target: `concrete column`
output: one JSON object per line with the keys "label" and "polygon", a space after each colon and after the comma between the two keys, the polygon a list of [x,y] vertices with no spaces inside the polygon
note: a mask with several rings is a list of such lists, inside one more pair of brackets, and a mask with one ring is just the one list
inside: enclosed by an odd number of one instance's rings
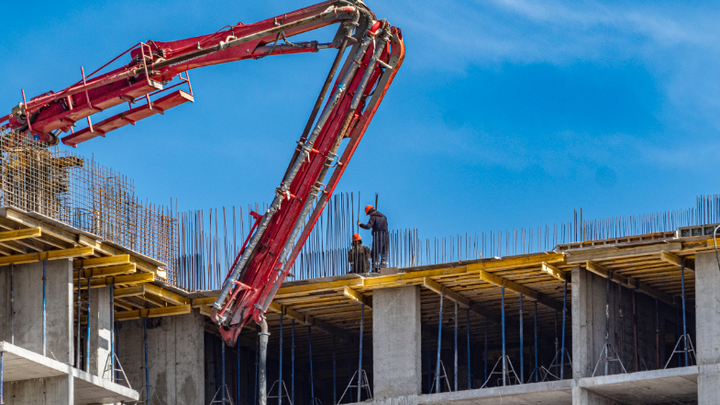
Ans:
{"label": "concrete column", "polygon": [[[0,311],[0,339],[11,342],[11,324],[14,318],[14,341],[16,345],[39,354],[43,354],[43,262],[14,265],[14,317],[9,316],[10,266],[0,266],[0,290],[3,307]],[[70,259],[46,261],[46,313],[47,317],[46,328],[47,356],[67,364],[72,364],[73,311],[72,302],[73,293],[72,274],[72,263]]]}
{"label": "concrete column", "polygon": [[74,380],[72,376],[65,375],[56,377],[39,379],[26,380],[9,383],[5,383],[4,390],[4,397],[5,405],[74,405]]}
{"label": "concrete column", "polygon": [[[592,273],[581,267],[572,267],[572,346],[573,378],[577,379],[591,376],[601,354],[605,342],[606,320],[606,292],[607,280]],[[611,282],[610,295],[610,342],[617,351],[615,335],[617,312],[616,292],[618,288]],[[610,363],[609,374],[616,374],[622,371],[617,363]],[[604,375],[604,363],[601,363],[595,375]]]}
{"label": "concrete column", "polygon": [[397,288],[377,290],[373,292],[373,347],[374,395],[376,399],[410,395],[416,395],[421,393],[421,333],[420,286],[410,286]]}
{"label": "concrete column", "polygon": [[13,343],[14,330],[13,325],[13,310],[11,302],[11,274],[9,266],[0,267],[0,341],[3,341]]}
{"label": "concrete column", "polygon": [[103,373],[110,355],[110,343],[112,326],[110,321],[111,317],[110,286],[105,288],[93,289],[91,294],[90,317],[90,348],[91,352],[90,359],[90,373],[103,378]]}
{"label": "concrete column", "polygon": [[699,374],[698,379],[698,405],[705,405],[716,404],[720,396],[720,271],[715,252],[696,254],[695,267],[695,276],[696,320],[696,351]]}
{"label": "concrete column", "polygon": [[[204,404],[205,378],[203,373],[205,360],[203,347],[204,337],[204,319],[195,309],[192,314],[149,319],[147,319],[149,372],[151,392],[151,400],[156,401],[155,395],[165,404]],[[121,322],[118,334],[118,356],[133,388],[139,390],[144,399],[145,374],[144,363],[143,320]]]}

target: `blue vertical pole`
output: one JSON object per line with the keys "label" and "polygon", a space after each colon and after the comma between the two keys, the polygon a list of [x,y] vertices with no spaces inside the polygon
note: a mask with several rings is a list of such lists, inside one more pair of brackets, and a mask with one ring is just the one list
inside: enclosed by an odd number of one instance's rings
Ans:
{"label": "blue vertical pole", "polygon": [[432,377],[431,367],[432,367],[430,355],[428,353],[427,360],[427,368],[428,382],[427,380],[428,386],[428,393],[431,393],[433,376]]}
{"label": "blue vertical pole", "polygon": [[687,333],[686,316],[686,302],[685,289],[684,266],[684,258],[681,262],[681,287],[682,309],[683,337],[684,345],[684,352],[685,366],[689,366],[688,351]]}
{"label": "blue vertical pole", "polygon": [[294,368],[295,362],[295,321],[293,318],[292,322],[291,337],[291,403],[295,404],[295,366]]}
{"label": "blue vertical pole", "polygon": [[443,305],[444,297],[441,291],[440,298],[439,320],[438,327],[438,339],[436,359],[435,384],[437,393],[441,392],[440,385],[440,369],[441,347],[442,319],[443,319]]}
{"label": "blue vertical pole", "polygon": [[484,380],[482,381],[487,381],[488,375],[488,322],[487,317],[485,320],[484,341]]}
{"label": "blue vertical pole", "polygon": [[314,381],[313,370],[312,347],[311,330],[312,326],[308,325],[308,341],[309,355],[310,381],[311,399],[311,403],[314,403],[315,399],[314,390]]}
{"label": "blue vertical pole", "polygon": [[519,323],[520,331],[519,329],[520,349],[520,382],[524,384],[524,362],[523,331],[523,297],[520,293],[519,300]]}
{"label": "blue vertical pole", "polygon": [[147,318],[143,318],[143,329],[144,351],[144,360],[145,376],[145,380],[146,400],[148,405],[150,405],[150,387],[149,380],[148,357],[148,353],[147,330]]}
{"label": "blue vertical pole", "polygon": [[466,334],[467,340],[467,389],[472,389],[471,378],[471,363],[470,340],[470,310],[468,307],[466,310],[466,322],[467,336]]}
{"label": "blue vertical pole", "polygon": [[241,397],[241,386],[240,384],[241,380],[240,375],[241,353],[241,349],[239,340],[236,345],[237,352],[236,361],[236,405],[240,405]]}
{"label": "blue vertical pole", "polygon": [[81,367],[81,318],[81,303],[82,277],[81,279],[82,272],[80,269],[78,272],[78,289],[77,296],[78,294],[77,305],[77,323],[76,346],[76,353],[75,365],[79,370]]}
{"label": "blue vertical pole", "polygon": [[15,315],[14,306],[14,264],[10,264],[10,280],[11,302],[11,344],[15,344],[14,337],[14,313]]}
{"label": "blue vertical pole", "polygon": [[535,301],[534,304],[534,358],[535,368],[534,366],[535,372],[535,382],[539,382],[538,354],[538,329],[537,320],[538,316],[537,305],[537,301]]}
{"label": "blue vertical pole", "polygon": [[560,380],[564,379],[564,370],[565,366],[564,364],[565,342],[566,328],[567,296],[567,279],[564,284],[563,307],[563,314],[562,331],[561,342],[560,372]]}
{"label": "blue vertical pole", "polygon": [[[46,260],[44,260],[43,263],[42,289],[42,336],[43,352],[43,356],[46,356],[47,349],[46,328],[47,321],[46,302],[46,279],[47,281],[46,272]],[[88,324],[89,326],[90,319],[88,315]]]}
{"label": "blue vertical pole", "polygon": [[361,402],[362,373],[362,366],[363,346],[364,324],[364,304],[361,304],[361,314],[360,327],[359,348],[358,371],[357,401],[358,403]]}
{"label": "blue vertical pole", "polygon": [[226,401],[226,395],[227,391],[226,386],[226,368],[225,349],[226,345],[225,342],[220,339],[221,349],[221,370],[222,374],[221,378],[222,384],[222,404],[225,405]]}
{"label": "blue vertical pole", "polygon": [[[88,278],[88,286],[87,309],[87,314],[86,337],[86,352],[85,367],[85,371],[89,373],[90,371],[90,362],[91,346],[90,342],[91,338],[91,292],[91,280],[92,279]],[[80,268],[79,273],[83,272]]]}
{"label": "blue vertical pole", "polygon": [[454,322],[455,320],[454,337],[454,391],[458,392],[458,377],[457,379],[458,373],[458,306],[456,301],[455,306],[455,317]]}
{"label": "blue vertical pole", "polygon": [[0,405],[4,404],[3,384],[4,386],[4,352],[0,352]]}
{"label": "blue vertical pole", "polygon": [[115,343],[116,335],[115,337],[114,318],[114,287],[112,284],[109,288],[110,296],[110,323],[111,327],[110,344],[110,355],[111,375],[110,377],[112,382],[115,382],[114,376],[115,364]]}
{"label": "blue vertical pole", "polygon": [[278,404],[282,405],[283,386],[283,374],[282,376],[283,368],[283,322],[284,314],[280,313],[280,321],[279,344],[279,375],[278,382],[279,386],[278,391]]}
{"label": "blue vertical pole", "polygon": [[501,312],[502,346],[502,364],[503,382],[503,386],[507,386],[507,377],[506,372],[507,372],[506,349],[506,344],[505,321],[505,288],[503,285],[501,288]]}

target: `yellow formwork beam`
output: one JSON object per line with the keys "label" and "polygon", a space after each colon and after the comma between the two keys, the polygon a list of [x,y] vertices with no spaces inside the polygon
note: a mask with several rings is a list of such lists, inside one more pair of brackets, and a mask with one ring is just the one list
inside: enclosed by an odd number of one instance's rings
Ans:
{"label": "yellow formwork beam", "polygon": [[145,292],[160,298],[165,301],[169,302],[175,305],[183,305],[190,304],[191,300],[181,295],[152,284],[144,284]]}
{"label": "yellow formwork beam", "polygon": [[461,308],[465,309],[469,308],[473,312],[496,324],[500,324],[501,320],[500,317],[488,309],[462,295],[450,288],[426,277],[423,281],[423,286],[428,289],[438,294],[441,294],[445,297],[458,304]]}
{"label": "yellow formwork beam", "polygon": [[312,316],[303,314],[286,306],[273,301],[270,305],[268,309],[274,312],[283,314],[304,324],[305,325],[312,326],[324,332],[338,337],[341,341],[353,345],[357,345],[357,338],[343,329],[329,324]]}
{"label": "yellow formwork beam", "polygon": [[[90,283],[91,288],[101,288],[113,285],[128,285],[149,283],[156,280],[153,273],[137,273],[137,274],[114,276],[92,279]],[[82,289],[87,289],[88,285],[85,281],[82,284]],[[77,290],[78,288],[77,284],[75,284],[73,289]]]}
{"label": "yellow formwork beam", "polygon": [[541,267],[542,271],[557,279],[561,281],[567,281],[567,277],[566,274],[554,266],[548,263],[544,262],[543,262]]}
{"label": "yellow formwork beam", "polygon": [[668,294],[631,277],[623,276],[595,262],[590,261],[586,261],[585,266],[587,270],[601,277],[611,280],[611,281],[624,286],[630,289],[633,289],[664,302],[669,305],[676,306],[673,299],[672,295]]}
{"label": "yellow formwork beam", "polygon": [[31,228],[27,228],[16,230],[6,231],[0,232],[0,242],[3,242],[16,240],[34,237],[38,237],[42,236],[41,228],[37,227],[33,227]]}
{"label": "yellow formwork beam", "polygon": [[80,273],[82,278],[92,278],[103,277],[127,274],[131,274],[136,272],[136,265],[133,263],[115,266],[111,266],[99,268],[91,268],[73,271],[73,279],[76,281]]}
{"label": "yellow formwork beam", "polygon": [[467,274],[478,274],[489,270],[498,271],[541,266],[543,262],[551,264],[566,263],[563,253],[545,253],[529,256],[505,258],[500,260],[488,259],[480,262],[463,265],[408,271],[396,274],[373,277],[361,277],[311,283],[281,287],[278,291],[276,297],[280,298],[292,296],[310,294],[317,291],[342,290],[346,287],[357,289],[368,289],[389,288],[406,285],[421,285],[424,278],[449,276]]}
{"label": "yellow formwork beam", "polygon": [[555,310],[561,311],[563,308],[562,304],[545,296],[539,292],[515,282],[485,271],[480,271],[480,279],[487,282],[498,286],[507,288],[509,290],[521,295]]}
{"label": "yellow formwork beam", "polygon": [[674,265],[678,267],[683,267],[684,265],[684,270],[689,271],[689,275],[694,278],[694,269],[686,265],[686,263],[683,263],[683,258],[680,257],[670,252],[666,251],[661,251],[661,260],[669,264]]}
{"label": "yellow formwork beam", "polygon": [[446,297],[452,301],[456,302],[461,308],[465,309],[470,308],[471,303],[469,299],[461,295],[455,291],[447,287],[442,285],[435,281],[428,278],[423,279],[423,286],[436,293],[441,294]]}
{"label": "yellow formwork beam", "polygon": [[115,288],[113,291],[113,298],[125,298],[144,295],[145,291],[145,285],[141,285],[137,286],[120,288]]}
{"label": "yellow formwork beam", "polygon": [[348,287],[345,287],[343,291],[343,295],[351,300],[369,307],[372,308],[372,305],[368,297],[360,293],[359,292]]}
{"label": "yellow formwork beam", "polygon": [[78,257],[94,255],[94,248],[90,247],[78,247],[80,248],[75,248],[32,253],[6,256],[0,258],[0,265],[19,264],[30,263],[48,260],[54,260]]}
{"label": "yellow formwork beam", "polygon": [[130,311],[115,312],[114,317],[115,321],[124,321],[136,319],[161,317],[186,314],[191,313],[192,309],[190,305],[179,305],[177,306],[169,306],[160,308],[142,309]]}
{"label": "yellow formwork beam", "polygon": [[76,260],[74,263],[74,267],[77,268],[87,269],[92,268],[130,264],[131,262],[129,254],[125,254],[121,255],[109,256],[104,257],[92,258],[80,260]]}
{"label": "yellow formwork beam", "polygon": [[210,305],[212,305],[217,299],[217,297],[200,297],[202,298],[197,298],[192,300],[192,304],[191,302],[193,308],[199,308],[203,306]]}

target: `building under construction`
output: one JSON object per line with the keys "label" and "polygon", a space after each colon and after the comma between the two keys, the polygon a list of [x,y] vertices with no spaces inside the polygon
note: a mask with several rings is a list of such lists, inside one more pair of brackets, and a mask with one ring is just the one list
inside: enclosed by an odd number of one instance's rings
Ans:
{"label": "building under construction", "polygon": [[[307,405],[367,403],[408,405],[521,404],[714,404],[720,399],[720,258],[715,237],[720,221],[720,196],[699,196],[695,207],[646,215],[588,220],[578,211],[569,222],[550,226],[427,239],[416,229],[381,231],[388,245],[388,266],[371,273],[350,273],[348,252],[360,213],[361,193],[335,193],[335,188],[405,58],[402,30],[377,17],[362,0],[331,0],[254,23],[229,25],[211,34],[168,42],[142,41],[87,76],[83,67],[75,85],[26,98],[0,120],[0,405],[140,404]],[[177,202],[158,206],[136,196],[132,180],[92,160],[55,148],[59,141],[72,147],[194,100],[189,69],[279,55],[313,53],[336,49],[336,54],[289,165],[270,203],[180,213]],[[294,35],[322,35],[330,25],[338,29],[330,39],[306,41]]]}
{"label": "building under construction", "polygon": [[[701,197],[694,208],[632,217],[586,220],[577,212],[569,223],[539,228],[421,240],[417,229],[392,231],[388,269],[368,274],[348,274],[347,252],[361,196],[347,192],[332,198],[293,267],[292,276],[278,291],[267,313],[270,334],[267,368],[269,404],[344,404],[362,402],[407,404],[715,404],[720,396],[720,270],[713,233],[720,218],[720,197]],[[235,346],[225,346],[209,316],[221,284],[250,229],[251,211],[263,211],[262,205],[180,213],[175,205],[156,206],[138,199],[131,180],[88,159],[30,141],[2,143],[0,182],[0,404],[252,404],[259,403],[258,330],[245,326]]]}

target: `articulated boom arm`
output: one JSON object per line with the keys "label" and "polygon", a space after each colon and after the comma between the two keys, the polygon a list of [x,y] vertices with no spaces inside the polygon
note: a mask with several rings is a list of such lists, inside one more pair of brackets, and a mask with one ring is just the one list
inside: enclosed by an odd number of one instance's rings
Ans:
{"label": "articulated boom arm", "polygon": [[[62,137],[63,143],[72,146],[141,120],[194,99],[187,71],[199,67],[248,59],[256,59],[271,55],[314,52],[322,49],[339,47],[344,35],[355,28],[354,23],[364,18],[374,19],[373,15],[361,2],[357,4],[353,1],[327,1],[322,3],[252,24],[228,26],[213,34],[171,42],[146,41],[135,45],[96,71],[87,76],[81,67],[81,80],[69,87],[57,92],[50,91],[28,100],[22,91],[22,102],[7,115],[0,117],[0,132],[11,131],[17,134],[27,134],[51,145],[57,144],[62,133],[72,133]],[[342,23],[337,36],[331,42],[321,44],[316,41],[299,43],[293,43],[288,40],[292,36],[321,28],[334,23]],[[129,109],[94,124],[90,116],[127,102]],[[122,67],[103,73],[103,69],[128,53],[131,61]],[[189,91],[178,90],[168,91],[184,83],[188,83]],[[87,128],[75,130],[80,120],[87,120]],[[179,83],[165,87],[177,77]]]}
{"label": "articulated boom arm", "polygon": [[[340,41],[337,55],[282,181],[268,210],[261,218],[258,214],[255,226],[225,281],[217,301],[213,304],[212,317],[219,326],[220,333],[228,345],[234,345],[243,325],[252,319],[261,322],[277,291],[292,267],[297,256],[337,184],[404,58],[404,46],[401,31],[383,20],[377,21],[368,10],[358,14],[340,27],[335,39]],[[348,27],[354,30],[354,34],[344,30]],[[324,183],[327,174],[331,177]],[[328,91],[334,79],[334,86]]]}
{"label": "articulated boom arm", "polygon": [[[337,49],[337,54],[283,178],[267,211],[262,215],[254,213],[256,222],[224,283],[219,297],[213,305],[212,316],[227,344],[234,345],[243,325],[252,320],[263,322],[264,315],[337,184],[404,58],[404,46],[401,31],[384,20],[379,20],[360,0],[333,0],[249,25],[236,24],[209,35],[171,42],[150,41],[134,46],[98,70],[86,76],[81,67],[82,81],[57,92],[48,92],[27,101],[23,90],[23,100],[10,114],[0,118],[0,133],[9,131],[13,137],[32,136],[50,145],[58,143],[61,133],[71,132],[61,138],[63,143],[73,146],[106,133],[194,99],[187,70],[205,66],[273,55],[313,52],[323,49]],[[338,23],[338,30],[331,42],[289,42],[289,37]],[[128,102],[129,109],[92,124],[91,115]],[[129,52],[131,61],[124,66],[104,73],[99,72]],[[76,122],[87,119],[88,127],[75,131]],[[189,90],[166,91],[186,83]],[[164,87],[177,77],[180,83]]]}

